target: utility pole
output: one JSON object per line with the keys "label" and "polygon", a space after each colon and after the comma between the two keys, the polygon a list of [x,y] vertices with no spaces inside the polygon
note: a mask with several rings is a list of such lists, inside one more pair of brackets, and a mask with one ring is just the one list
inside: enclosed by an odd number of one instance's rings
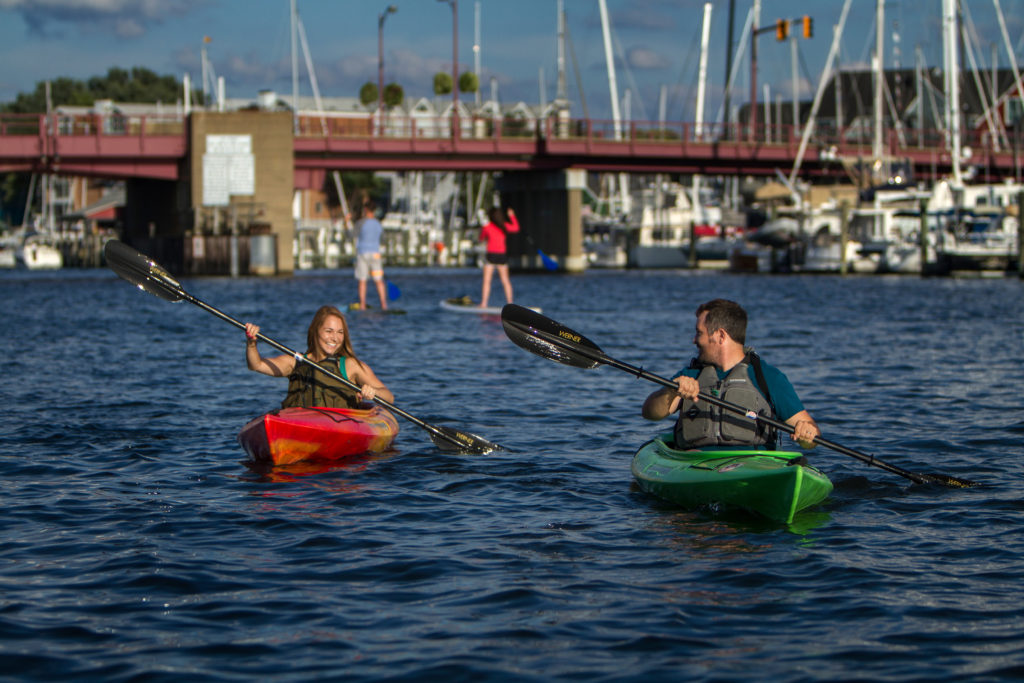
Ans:
{"label": "utility pole", "polygon": [[382,35],[384,23],[388,15],[397,11],[396,5],[389,5],[384,12],[379,15],[378,22],[378,116],[383,118],[383,56]]}
{"label": "utility pole", "polygon": [[459,135],[458,108],[458,93],[459,89],[458,82],[458,0],[437,0],[440,2],[446,2],[452,7],[453,25],[452,39],[453,49],[452,78],[452,132],[453,144]]}

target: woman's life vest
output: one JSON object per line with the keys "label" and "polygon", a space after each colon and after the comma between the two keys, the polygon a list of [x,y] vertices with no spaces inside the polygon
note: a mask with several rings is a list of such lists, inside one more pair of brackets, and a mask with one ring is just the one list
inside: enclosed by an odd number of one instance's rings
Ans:
{"label": "woman's life vest", "polygon": [[[294,371],[289,375],[288,393],[282,403],[282,408],[303,407],[357,408],[358,404],[355,390],[305,363],[297,361]],[[333,356],[320,361],[318,365],[348,380],[344,357]]]}
{"label": "woman's life vest", "polygon": [[[681,403],[674,433],[677,447],[681,449],[701,448],[711,446],[747,446],[774,449],[776,440],[774,430],[762,422],[712,404],[705,400],[694,401],[684,398]],[[709,364],[700,364],[695,360],[690,367],[702,369],[697,378],[701,391],[767,417],[775,417],[771,403],[751,381],[748,369],[753,363],[755,371],[761,377],[759,359],[751,352],[733,368],[720,381],[716,368]]]}

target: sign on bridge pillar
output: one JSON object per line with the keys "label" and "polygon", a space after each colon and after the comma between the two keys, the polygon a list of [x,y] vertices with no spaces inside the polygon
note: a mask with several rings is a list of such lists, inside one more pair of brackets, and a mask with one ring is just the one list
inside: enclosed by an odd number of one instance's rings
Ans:
{"label": "sign on bridge pillar", "polygon": [[509,242],[510,263],[525,269],[541,269],[543,265],[537,252],[538,248],[555,261],[567,272],[582,272],[586,264],[583,250],[582,191],[585,186],[585,171],[577,169],[551,171],[526,171],[504,172],[496,180],[496,189],[500,192],[502,204],[515,210],[521,226],[522,235],[517,239],[510,237]]}

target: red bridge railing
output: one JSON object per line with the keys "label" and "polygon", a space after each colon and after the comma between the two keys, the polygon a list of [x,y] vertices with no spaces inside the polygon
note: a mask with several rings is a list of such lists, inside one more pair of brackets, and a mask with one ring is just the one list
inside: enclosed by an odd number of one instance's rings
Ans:
{"label": "red bridge railing", "polygon": [[[334,169],[440,169],[485,170],[580,167],[594,170],[772,174],[790,169],[799,151],[802,130],[789,125],[760,125],[752,132],[748,125],[682,122],[614,122],[610,120],[474,116],[455,119],[415,114],[391,114],[384,117],[329,112],[300,114],[294,143],[297,176]],[[57,114],[49,116],[37,114],[0,114],[0,172],[37,172],[177,179],[180,163],[188,154],[187,123],[182,114]],[[872,132],[862,126],[836,128],[823,123],[815,127],[802,163],[807,174],[841,173],[841,159],[872,159]],[[923,175],[940,175],[948,170],[951,162],[942,130],[886,130],[882,148],[887,157],[907,160]],[[1019,177],[1024,145],[1015,137],[1000,147],[986,131],[966,130],[961,145],[971,153],[964,161],[993,177]]]}

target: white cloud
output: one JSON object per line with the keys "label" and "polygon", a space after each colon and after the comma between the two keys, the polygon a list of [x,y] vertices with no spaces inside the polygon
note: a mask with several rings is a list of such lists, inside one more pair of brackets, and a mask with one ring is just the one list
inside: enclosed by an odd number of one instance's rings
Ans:
{"label": "white cloud", "polygon": [[168,17],[185,13],[207,0],[0,0],[0,9],[11,10],[20,13],[32,32],[46,36],[70,28],[81,31],[110,31],[121,38],[134,38],[145,34],[150,25],[160,23]]}
{"label": "white cloud", "polygon": [[134,19],[128,18],[117,19],[114,23],[114,29],[117,36],[125,38],[135,38],[145,33],[145,28],[141,23]]}
{"label": "white cloud", "polygon": [[628,51],[627,57],[628,65],[633,68],[642,69],[659,69],[668,67],[670,64],[662,55],[648,48],[633,48]]}

